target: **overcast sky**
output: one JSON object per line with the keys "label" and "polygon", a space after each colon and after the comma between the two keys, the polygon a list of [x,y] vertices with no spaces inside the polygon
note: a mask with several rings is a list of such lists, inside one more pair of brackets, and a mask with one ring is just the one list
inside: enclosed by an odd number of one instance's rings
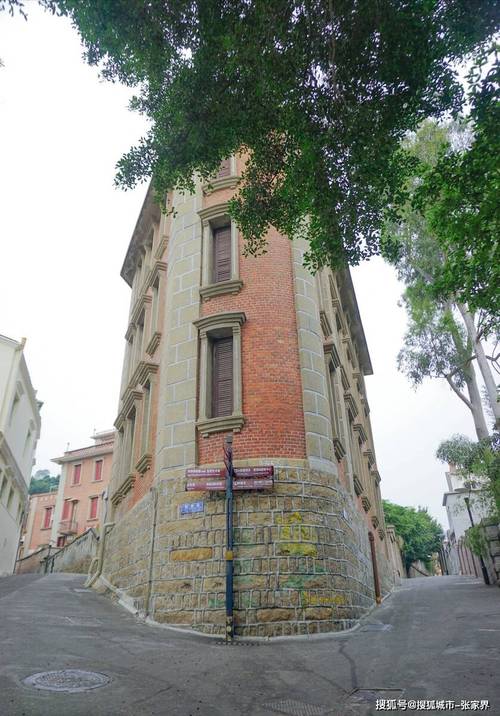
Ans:
{"label": "overcast sky", "polygon": [[[55,474],[58,468],[49,460],[63,453],[68,444],[72,449],[87,444],[93,431],[111,428],[116,417],[130,291],[118,273],[145,193],[145,185],[126,193],[112,187],[116,161],[145,130],[144,120],[127,110],[128,89],[100,81],[96,70],[84,64],[78,36],[66,19],[54,17],[29,4],[29,22],[0,13],[0,117],[0,333],[16,339],[27,336],[26,356],[32,380],[44,405],[42,411],[42,434],[38,445],[36,469],[48,468]],[[424,506],[447,527],[441,500],[445,488],[444,467],[433,457],[439,441],[458,431],[475,437],[469,412],[443,382],[427,381],[416,393],[396,368],[396,358],[406,326],[405,312],[396,304],[402,291],[391,268],[377,258],[352,271],[374,371],[366,381],[383,496],[402,505]]]}

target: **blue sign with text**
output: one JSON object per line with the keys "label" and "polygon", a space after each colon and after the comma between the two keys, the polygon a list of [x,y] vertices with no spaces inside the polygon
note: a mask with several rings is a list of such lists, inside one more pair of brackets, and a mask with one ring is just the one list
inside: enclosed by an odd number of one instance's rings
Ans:
{"label": "blue sign with text", "polygon": [[187,514],[198,513],[204,511],[204,501],[197,501],[193,502],[184,503],[180,505],[180,515]]}

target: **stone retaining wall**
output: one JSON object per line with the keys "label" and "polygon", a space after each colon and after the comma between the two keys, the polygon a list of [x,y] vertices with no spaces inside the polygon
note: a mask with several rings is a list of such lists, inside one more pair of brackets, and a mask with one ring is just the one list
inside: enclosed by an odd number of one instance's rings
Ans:
{"label": "stone retaining wall", "polygon": [[52,572],[65,572],[85,574],[88,572],[92,559],[96,556],[99,538],[95,530],[92,528],[82,534],[70,543],[51,556],[48,566],[47,571]]}
{"label": "stone retaining wall", "polygon": [[[274,636],[335,631],[351,627],[374,603],[373,577],[367,527],[352,500],[335,476],[305,467],[277,467],[274,489],[264,493],[236,493],[234,504],[235,578],[234,582],[236,634],[242,636]],[[225,501],[223,493],[204,493],[204,513],[180,516],[179,504],[201,498],[200,493],[186,493],[184,474],[178,471],[158,483],[157,523],[152,568],[152,584],[147,605],[155,501],[151,493],[129,511],[107,537],[103,576],[134,599],[138,610],[149,613],[156,621],[213,634],[224,634],[225,562]],[[383,594],[393,587],[392,575],[377,537],[378,562]]]}

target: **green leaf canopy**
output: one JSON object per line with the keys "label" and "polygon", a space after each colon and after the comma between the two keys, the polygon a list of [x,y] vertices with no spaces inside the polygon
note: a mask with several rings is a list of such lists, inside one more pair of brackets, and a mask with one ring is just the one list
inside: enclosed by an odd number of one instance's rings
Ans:
{"label": "green leaf canopy", "polygon": [[43,5],[70,17],[82,36],[88,61],[101,66],[105,77],[139,88],[132,106],[151,120],[148,134],[119,161],[117,182],[126,188],[152,176],[159,196],[172,188],[191,189],[195,171],[208,178],[222,159],[241,149],[250,156],[239,194],[230,207],[245,236],[247,253],[257,254],[265,249],[264,235],[270,225],[292,238],[300,231],[310,242],[306,260],[312,268],[325,264],[355,263],[379,251],[380,220],[390,197],[398,192],[407,169],[407,157],[399,148],[400,139],[426,117],[460,109],[464,97],[451,66],[491,36],[495,27],[495,4],[488,0],[285,0],[141,0],[40,0]]}

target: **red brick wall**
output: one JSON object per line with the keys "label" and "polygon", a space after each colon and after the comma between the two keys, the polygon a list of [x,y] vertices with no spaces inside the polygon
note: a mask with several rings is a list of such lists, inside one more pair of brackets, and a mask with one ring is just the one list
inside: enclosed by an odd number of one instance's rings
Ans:
{"label": "red brick wall", "polygon": [[[240,234],[240,256],[239,273],[244,286],[239,294],[218,296],[202,304],[201,315],[205,316],[228,311],[245,311],[247,321],[242,327],[242,372],[244,428],[234,435],[233,450],[236,459],[270,456],[305,459],[306,451],[293,283],[291,242],[273,229],[268,236],[268,254],[257,258],[242,256],[243,240]],[[198,436],[198,464],[217,462],[222,458],[223,435],[217,434],[206,438]],[[218,203],[226,199],[225,192],[215,193],[207,199],[206,205]]]}

